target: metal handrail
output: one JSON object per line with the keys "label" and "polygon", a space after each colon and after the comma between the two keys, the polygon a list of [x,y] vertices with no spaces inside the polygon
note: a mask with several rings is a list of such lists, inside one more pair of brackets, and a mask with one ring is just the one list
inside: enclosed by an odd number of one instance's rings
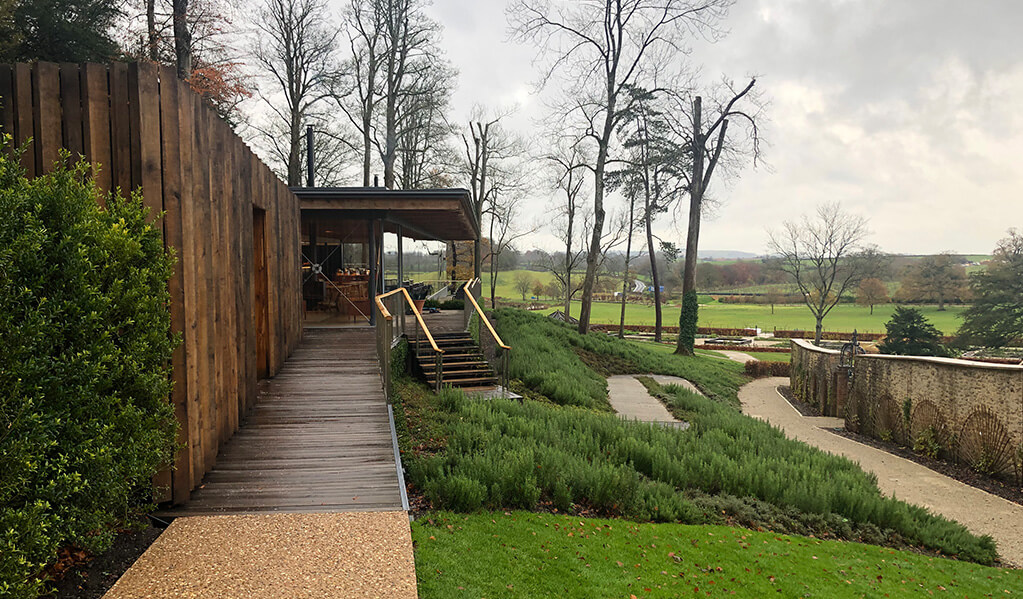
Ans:
{"label": "metal handrail", "polygon": [[495,340],[496,344],[502,349],[507,350],[511,350],[512,348],[504,343],[499,336],[489,321],[485,316],[482,310],[476,301],[469,289],[469,285],[481,279],[478,278],[466,283],[463,288],[465,297],[470,301],[481,320],[485,324],[491,335]]}
{"label": "metal handrail", "polygon": [[[415,340],[414,350],[418,357],[419,347],[419,336],[418,331],[422,330],[434,351],[435,361],[435,388],[439,391],[443,385],[443,357],[444,351],[438,346],[406,288],[400,286],[399,288],[375,297],[375,304],[382,318],[378,322],[378,351],[381,362],[385,391],[389,401],[391,392],[390,381],[390,344],[393,340],[393,316],[384,304],[383,300],[400,292],[417,321],[418,325]],[[404,310],[402,310],[401,329],[404,334]],[[387,336],[392,336],[392,340],[386,340]],[[388,334],[389,329],[392,333]]]}
{"label": "metal handrail", "polygon": [[476,314],[485,326],[494,340],[497,348],[495,358],[495,360],[499,358],[501,365],[500,372],[502,393],[506,398],[509,391],[509,358],[512,347],[504,343],[477,302],[471,290],[471,288],[481,283],[480,278],[476,278],[468,282],[463,287],[463,294],[470,303]]}
{"label": "metal handrail", "polygon": [[440,353],[444,353],[437,345],[432,335],[426,325],[419,310],[417,309],[406,288],[402,287],[383,294],[377,295],[375,299],[377,305],[380,310],[383,317],[389,321],[393,319],[393,317],[383,304],[382,299],[397,293],[402,292],[406,300],[417,320],[419,325],[425,334],[435,352]]}

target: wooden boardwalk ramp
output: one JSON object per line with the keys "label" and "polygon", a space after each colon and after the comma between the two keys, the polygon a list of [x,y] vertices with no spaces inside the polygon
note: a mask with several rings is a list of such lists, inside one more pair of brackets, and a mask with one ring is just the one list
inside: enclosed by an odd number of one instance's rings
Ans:
{"label": "wooden boardwalk ramp", "polygon": [[186,504],[160,513],[166,517],[202,515],[402,510],[402,497],[395,461],[386,401],[382,390],[373,329],[367,327],[351,328],[306,328],[302,342],[273,380],[261,381],[257,402],[219,454],[216,463]]}

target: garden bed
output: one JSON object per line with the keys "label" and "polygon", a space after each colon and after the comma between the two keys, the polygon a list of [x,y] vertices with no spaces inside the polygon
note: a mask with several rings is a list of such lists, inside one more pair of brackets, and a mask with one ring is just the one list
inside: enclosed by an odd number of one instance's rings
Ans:
{"label": "garden bed", "polygon": [[897,456],[912,461],[955,480],[997,496],[1016,504],[1023,505],[1023,489],[979,473],[967,465],[951,463],[945,460],[932,458],[917,453],[906,447],[876,439],[850,431],[844,428],[827,429],[839,435]]}
{"label": "garden bed", "polygon": [[65,550],[60,552],[61,557],[49,570],[50,575],[54,577],[53,592],[45,596],[49,599],[100,599],[135,562],[161,534],[163,529],[151,525],[147,519],[136,522],[137,528],[123,530],[118,533],[109,549],[98,555],[93,556],[77,551]]}

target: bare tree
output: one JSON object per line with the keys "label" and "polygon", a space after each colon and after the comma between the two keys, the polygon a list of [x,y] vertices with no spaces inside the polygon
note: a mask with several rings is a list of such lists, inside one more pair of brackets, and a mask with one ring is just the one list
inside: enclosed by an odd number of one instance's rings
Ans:
{"label": "bare tree", "polygon": [[[690,171],[684,174],[690,198],[682,299],[678,340],[675,353],[692,356],[697,324],[696,271],[701,220],[707,190],[722,157],[732,155],[751,155],[754,165],[759,158],[760,140],[757,118],[762,104],[751,94],[756,81],[752,78],[745,87],[737,90],[727,81],[722,95],[723,100],[704,121],[702,96],[691,97],[686,93],[674,94],[677,114],[689,115],[688,122],[682,121],[682,129],[676,129],[681,138],[686,140],[691,153]],[[741,136],[743,143],[729,136],[729,122],[739,120],[744,125]],[[740,105],[745,100],[753,109],[743,109]]]}
{"label": "bare tree", "polygon": [[[495,194],[495,189],[500,179],[505,186],[520,187],[519,182],[511,186],[510,181],[521,181],[522,176],[520,159],[524,152],[524,144],[520,139],[503,128],[501,121],[511,112],[503,111],[487,116],[488,110],[476,106],[469,120],[468,134],[461,134],[464,150],[464,172],[470,193],[470,198],[477,221],[482,224],[488,208],[493,212],[499,198]],[[481,238],[474,240],[473,267],[477,277],[482,273],[483,252]]]}
{"label": "bare tree", "polygon": [[374,129],[374,118],[377,105],[381,98],[380,81],[383,56],[384,0],[349,0],[343,14],[351,52],[348,69],[351,74],[351,81],[339,88],[335,95],[335,101],[361,136],[362,185],[369,188],[371,181]]}
{"label": "bare tree", "polygon": [[[889,299],[886,285],[878,278],[873,277],[863,279],[858,286],[858,291],[856,297],[857,304],[869,306],[871,316],[876,304],[888,303]],[[773,302],[772,304],[772,314],[773,312]]]}
{"label": "bare tree", "polygon": [[564,246],[564,253],[559,261],[547,254],[547,269],[552,272],[564,291],[564,311],[566,318],[571,316],[571,299],[581,286],[573,286],[572,273],[585,259],[584,240],[576,241],[580,228],[577,220],[580,210],[580,198],[586,180],[582,168],[586,161],[585,156],[577,145],[557,144],[556,151],[545,158],[553,165],[554,186],[563,199],[558,208],[559,214],[551,223],[557,236]]}
{"label": "bare tree", "polygon": [[172,14],[177,74],[179,79],[187,80],[191,77],[192,65],[192,47],[191,32],[188,26],[189,0],[172,0]]}
{"label": "bare tree", "polygon": [[491,307],[496,307],[496,289],[498,282],[501,255],[513,246],[516,241],[538,230],[538,225],[525,225],[520,221],[519,204],[524,195],[526,189],[522,182],[524,177],[519,178],[510,178],[506,181],[502,179],[495,181],[491,188],[488,210],[489,219],[489,252],[487,257],[490,262],[490,285]]}
{"label": "bare tree", "polygon": [[[232,17],[232,0],[146,0],[140,3],[126,0],[124,14],[127,18],[122,24],[129,38],[136,35],[145,38],[137,55],[128,50],[125,56],[175,66],[179,77],[188,82],[192,90],[198,94],[223,118],[234,127],[243,119],[238,107],[242,100],[251,96],[250,85],[241,70],[241,60],[235,47],[234,38],[237,32]],[[132,12],[136,5],[140,7],[141,13]]]}
{"label": "bare tree", "polygon": [[526,295],[532,291],[535,281],[532,275],[526,272],[520,271],[514,275],[514,285],[516,290],[520,292],[522,301],[526,300]]}
{"label": "bare tree", "polygon": [[536,44],[539,54],[551,56],[542,79],[546,82],[556,73],[563,73],[567,82],[565,115],[582,122],[578,138],[595,146],[594,161],[589,167],[594,175],[593,227],[589,247],[578,331],[587,332],[589,324],[593,289],[596,276],[605,216],[605,170],[612,155],[613,134],[629,110],[627,88],[641,82],[650,56],[661,51],[668,53],[684,52],[684,37],[695,30],[712,36],[716,34],[715,25],[726,12],[733,0],[586,0],[568,3],[552,3],[541,0],[517,0],[507,10],[519,40]]}
{"label": "bare tree", "polygon": [[804,215],[799,222],[785,221],[781,232],[770,232],[769,252],[780,258],[779,266],[792,277],[807,306],[815,317],[815,343],[820,344],[823,320],[844,294],[857,286],[860,281],[873,275],[881,266],[882,257],[875,248],[864,244],[868,231],[865,218],[843,212],[838,203],[819,205],[814,220]]}
{"label": "bare tree", "polygon": [[618,339],[624,339],[624,334],[627,298],[630,288],[629,268],[632,256],[632,239],[635,222],[635,208],[636,198],[635,194],[629,194],[628,199],[629,209],[628,207],[626,246],[622,276],[622,292],[620,310],[620,320],[618,334]]}
{"label": "bare tree", "polygon": [[899,296],[916,301],[937,301],[939,311],[945,311],[945,301],[960,299],[968,293],[968,281],[965,269],[959,258],[948,250],[939,254],[923,257],[916,263],[909,266]]}
{"label": "bare tree", "polygon": [[[286,131],[287,151],[285,162],[288,185],[297,186],[302,184],[302,161],[304,128],[307,120],[330,94],[338,71],[336,56],[338,31],[330,23],[327,5],[324,0],[268,0],[260,12],[257,24],[258,36],[255,52],[256,61],[271,83],[272,94],[261,94],[272,115]],[[264,138],[272,138],[276,131],[263,129]],[[273,100],[278,95],[283,96],[283,106]]]}
{"label": "bare tree", "polygon": [[430,55],[422,60],[399,103],[398,156],[398,184],[403,189],[416,189],[433,185],[441,171],[454,172],[457,152],[449,143],[455,130],[447,119],[447,112],[456,72],[438,55]]}
{"label": "bare tree", "polygon": [[393,188],[396,181],[396,165],[398,157],[399,132],[401,116],[400,107],[403,96],[409,93],[409,81],[416,69],[428,68],[431,54],[438,52],[432,42],[437,34],[437,25],[424,15],[422,0],[380,0],[372,5],[382,11],[383,55],[381,59],[384,110],[383,139],[376,142],[384,170],[384,187]]}

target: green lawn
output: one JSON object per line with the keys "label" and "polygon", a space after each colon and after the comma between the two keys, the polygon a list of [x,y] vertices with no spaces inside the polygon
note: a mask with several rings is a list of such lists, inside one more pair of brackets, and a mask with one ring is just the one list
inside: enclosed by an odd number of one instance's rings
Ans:
{"label": "green lawn", "polygon": [[[772,315],[770,306],[747,304],[725,304],[711,301],[700,305],[698,326],[735,328],[744,327],[758,327],[766,331],[778,329],[813,331],[815,322],[809,310],[804,305],[777,305]],[[891,318],[895,304],[876,306],[872,316],[868,308],[851,304],[839,304],[824,320],[824,330],[849,332],[855,329],[861,332],[884,332],[886,322]],[[952,335],[962,323],[956,316],[965,308],[959,306],[949,306],[945,312],[939,312],[936,306],[917,306],[926,318],[945,334]],[[618,324],[620,315],[620,304],[595,302],[592,306],[591,324]],[[627,306],[626,321],[631,324],[654,325],[654,307],[631,304]],[[681,309],[678,303],[663,306],[663,324],[677,326]],[[579,302],[574,302],[573,307],[573,316],[578,316]],[[708,300],[707,296],[701,296],[701,302]]]}
{"label": "green lawn", "polygon": [[[546,285],[553,281],[553,275],[549,272],[544,272],[525,270],[513,270],[509,271],[503,271],[498,273],[498,284],[496,290],[496,296],[505,298],[511,300],[521,300],[521,293],[516,290],[514,282],[517,273],[524,273],[535,281],[539,281]],[[490,276],[488,272],[481,277],[482,287],[482,297],[490,298]],[[580,273],[574,276],[584,277],[584,273]],[[551,304],[551,301],[545,298],[544,301]],[[531,291],[526,298],[532,297]]]}
{"label": "green lawn", "polygon": [[[790,362],[790,354],[786,352],[777,352],[755,351],[745,350],[740,346],[735,349],[747,354],[758,360],[765,361]],[[665,353],[674,353],[674,345],[662,343],[658,344],[651,341],[628,340],[641,347],[650,349],[654,351]],[[717,351],[711,350],[704,350],[696,349],[697,355],[704,355],[727,359],[724,355]]]}
{"label": "green lawn", "polygon": [[1023,590],[1023,571],[999,569],[868,545],[758,532],[721,526],[665,524],[650,524],[514,511],[465,515],[443,512],[412,523],[419,594],[424,599],[475,597],[645,598],[691,596],[782,597],[903,597],[916,596],[995,597],[1015,596]]}
{"label": "green lawn", "polygon": [[790,362],[790,353],[784,352],[766,352],[748,351],[739,349],[736,351],[742,351],[747,354],[758,360],[764,361],[783,362]]}

